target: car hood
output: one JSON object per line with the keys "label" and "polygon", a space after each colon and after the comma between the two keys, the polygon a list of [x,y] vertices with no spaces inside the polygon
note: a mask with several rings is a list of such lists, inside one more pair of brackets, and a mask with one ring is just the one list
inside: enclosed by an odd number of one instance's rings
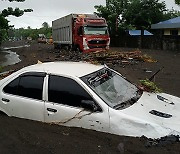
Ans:
{"label": "car hood", "polygon": [[[152,126],[156,133],[154,135],[150,133],[151,135],[143,135],[156,138],[159,137],[172,134],[176,135],[180,135],[180,98],[168,94],[162,93],[157,94],[153,93],[143,92],[142,96],[141,97],[136,103],[129,107],[123,110],[119,110],[124,114],[134,118],[138,121],[138,120],[147,125]],[[147,131],[151,131],[150,128],[149,130],[145,130]]]}

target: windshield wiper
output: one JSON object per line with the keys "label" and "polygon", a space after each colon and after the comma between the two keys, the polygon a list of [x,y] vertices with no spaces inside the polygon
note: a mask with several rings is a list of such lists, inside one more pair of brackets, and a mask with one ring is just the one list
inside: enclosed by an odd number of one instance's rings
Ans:
{"label": "windshield wiper", "polygon": [[142,94],[142,90],[138,89],[136,92],[136,96],[131,98],[128,100],[119,104],[115,105],[113,108],[117,110],[118,109],[124,109],[132,105],[138,101]]}
{"label": "windshield wiper", "polygon": [[100,33],[99,33],[94,34],[97,35],[104,35]]}
{"label": "windshield wiper", "polygon": [[112,76],[112,73],[108,70],[103,71],[105,72],[97,72],[99,73],[95,76],[91,77],[86,81],[88,81],[90,85],[92,85],[96,82],[98,82],[102,80],[103,79],[109,79],[110,76]]}
{"label": "windshield wiper", "polygon": [[91,85],[95,82],[98,82],[103,79],[108,77],[108,74],[106,73],[99,76],[98,74],[96,77],[92,77],[88,79],[89,84]]}
{"label": "windshield wiper", "polygon": [[134,104],[137,100],[138,99],[132,98],[128,100],[119,104],[115,105],[113,108],[117,110],[118,109],[124,109]]}

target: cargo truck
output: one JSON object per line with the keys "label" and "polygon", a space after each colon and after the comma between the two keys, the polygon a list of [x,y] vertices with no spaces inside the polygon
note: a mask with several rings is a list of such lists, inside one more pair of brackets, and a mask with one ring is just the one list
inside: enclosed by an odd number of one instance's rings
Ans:
{"label": "cargo truck", "polygon": [[68,49],[76,50],[84,52],[100,51],[107,50],[109,49],[110,41],[110,39],[108,31],[108,27],[105,19],[104,18],[100,18],[96,15],[92,14],[71,14],[64,17],[58,19],[52,22],[52,31],[54,47],[57,48],[68,47]]}

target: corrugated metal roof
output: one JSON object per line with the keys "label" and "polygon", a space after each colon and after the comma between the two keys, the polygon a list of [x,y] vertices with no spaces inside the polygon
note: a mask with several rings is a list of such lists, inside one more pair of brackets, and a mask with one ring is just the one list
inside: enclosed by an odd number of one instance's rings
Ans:
{"label": "corrugated metal roof", "polygon": [[159,29],[174,28],[180,28],[180,16],[178,17],[164,21],[160,22],[156,24],[152,24],[151,27],[151,29]]}
{"label": "corrugated metal roof", "polygon": [[[128,30],[129,35],[134,36],[140,36],[141,34],[141,30]],[[144,30],[144,35],[148,36],[149,35],[153,35],[153,34],[146,30]]]}

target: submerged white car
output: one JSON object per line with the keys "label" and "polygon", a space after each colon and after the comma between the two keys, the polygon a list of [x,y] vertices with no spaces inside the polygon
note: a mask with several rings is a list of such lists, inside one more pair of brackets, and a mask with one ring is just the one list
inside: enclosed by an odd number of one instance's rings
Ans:
{"label": "submerged white car", "polygon": [[171,134],[180,135],[180,98],[162,93],[157,94],[153,93],[143,92],[124,78],[123,76],[106,66],[101,66],[80,62],[49,62],[51,63],[36,64],[22,69],[1,80],[0,81],[0,111],[10,116],[28,119],[50,123],[54,123],[66,126],[79,127],[120,135],[133,136],[140,136],[144,135],[147,137],[156,138]]}

